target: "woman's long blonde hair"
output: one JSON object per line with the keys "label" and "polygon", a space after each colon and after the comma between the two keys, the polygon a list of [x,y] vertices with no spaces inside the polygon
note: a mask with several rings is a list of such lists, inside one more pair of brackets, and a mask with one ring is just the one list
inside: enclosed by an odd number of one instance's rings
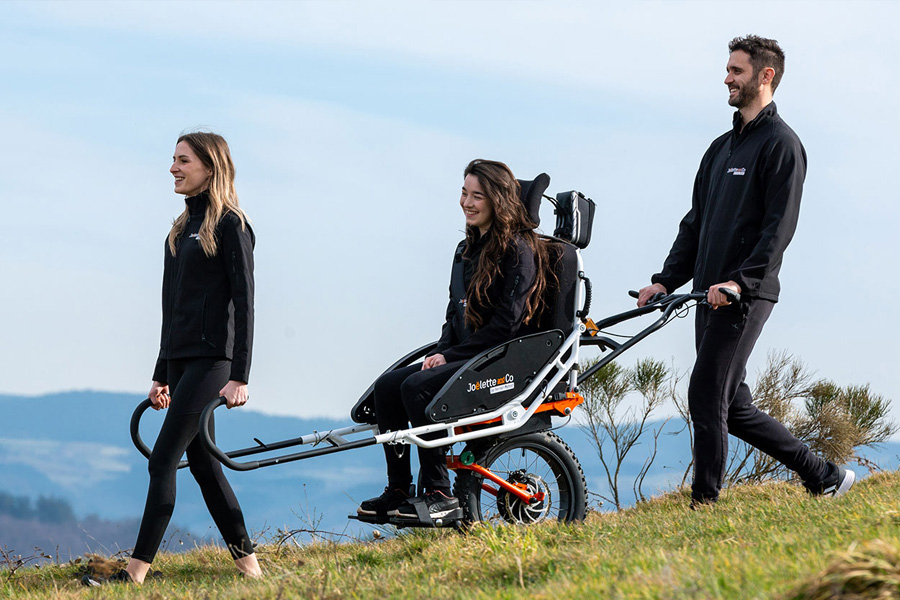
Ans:
{"label": "woman's long blonde hair", "polygon": [[[243,231],[250,220],[240,207],[234,184],[235,170],[227,141],[218,134],[207,132],[195,132],[181,135],[176,143],[186,142],[204,166],[211,171],[207,189],[209,198],[204,220],[199,233],[199,242],[205,254],[210,258],[217,254],[218,242],[216,235],[216,228],[219,222],[227,212],[233,212],[240,220]],[[174,221],[168,237],[169,249],[174,257],[176,251],[176,242],[184,230],[189,216],[189,211],[187,207]]]}

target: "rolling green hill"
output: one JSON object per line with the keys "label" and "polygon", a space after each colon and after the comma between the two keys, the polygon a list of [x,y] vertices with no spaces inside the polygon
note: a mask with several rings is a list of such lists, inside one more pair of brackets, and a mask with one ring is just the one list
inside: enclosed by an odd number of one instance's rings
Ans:
{"label": "rolling green hill", "polygon": [[[60,498],[70,503],[78,521],[64,531],[61,527],[7,520],[0,524],[0,548],[27,555],[34,545],[64,561],[87,552],[131,548],[147,488],[146,460],[132,446],[128,431],[130,415],[141,398],[135,395],[82,391],[34,397],[0,396],[0,492],[37,500],[41,496]],[[347,520],[360,500],[378,493],[384,484],[384,465],[381,447],[373,447],[244,473],[227,473],[242,503],[249,527],[255,535],[272,535],[277,529],[309,527],[358,537],[370,535],[371,527]],[[346,425],[348,421],[275,417],[244,409],[217,414],[217,434],[224,448],[250,446],[255,435],[266,441],[285,439],[307,432]],[[219,539],[197,489],[187,472],[180,473],[178,504],[166,539],[189,548],[198,539]],[[660,438],[658,458],[645,480],[644,491],[651,495],[673,488],[681,480],[690,458],[690,442],[674,421]],[[585,433],[571,425],[557,431],[575,451],[584,469],[590,493],[608,495],[607,484],[595,451]],[[648,453],[647,445],[636,448],[622,467],[620,488],[631,504],[633,483]],[[900,443],[891,441],[877,449],[864,449],[865,454],[884,469],[896,467]],[[151,443],[163,416],[150,410],[145,419],[145,439]],[[860,476],[866,469],[852,465]]]}
{"label": "rolling green hill", "polygon": [[339,544],[326,541],[304,546],[271,543],[261,546],[258,553],[269,578],[259,582],[237,578],[225,551],[210,547],[179,555],[162,555],[155,565],[164,575],[138,589],[119,585],[89,593],[77,584],[84,564],[68,564],[18,571],[0,582],[0,598],[179,598],[184,600],[230,598],[625,598],[891,598],[900,592],[900,473],[877,474],[858,483],[847,496],[837,499],[808,498],[798,487],[781,483],[728,489],[718,505],[691,512],[685,491],[674,492],[618,513],[591,513],[585,523],[567,526],[554,524],[526,527],[475,528],[463,535],[450,531],[410,531],[393,538]]}

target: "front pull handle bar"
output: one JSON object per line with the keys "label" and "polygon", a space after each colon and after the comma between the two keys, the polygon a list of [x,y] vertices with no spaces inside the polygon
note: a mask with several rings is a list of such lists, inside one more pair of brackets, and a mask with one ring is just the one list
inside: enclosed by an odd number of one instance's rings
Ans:
{"label": "front pull handle bar", "polygon": [[[215,445],[209,432],[209,424],[214,409],[227,403],[226,398],[220,397],[209,403],[201,415],[198,435],[200,435],[202,441],[207,448],[219,461],[236,470],[247,470],[258,467],[258,463],[235,463],[230,456]],[[148,397],[137,406],[132,416],[130,426],[132,441],[140,453],[149,459],[151,455],[151,451],[142,438],[139,431],[140,421],[144,412],[153,405]],[[178,464],[179,469],[189,466],[187,460],[181,460]]]}
{"label": "front pull handle bar", "polygon": [[[149,459],[151,455],[151,450],[145,443],[141,437],[139,429],[140,421],[143,414],[146,410],[152,406],[152,401],[148,398],[138,404],[132,416],[130,424],[130,432],[133,443],[140,453]],[[182,460],[178,464],[177,468],[181,469],[189,465],[186,460]]]}
{"label": "front pull handle bar", "polygon": [[[226,404],[227,400],[223,397],[220,397],[210,403],[206,410],[202,413],[200,421],[200,434],[215,457],[223,462],[230,461],[230,457],[215,446],[209,433],[209,423],[213,408]],[[152,401],[148,398],[138,404],[131,418],[130,431],[133,443],[140,453],[149,459],[151,455],[151,451],[140,435],[140,421],[145,411],[153,406]],[[188,466],[188,460],[181,460],[176,468],[180,469]]]}

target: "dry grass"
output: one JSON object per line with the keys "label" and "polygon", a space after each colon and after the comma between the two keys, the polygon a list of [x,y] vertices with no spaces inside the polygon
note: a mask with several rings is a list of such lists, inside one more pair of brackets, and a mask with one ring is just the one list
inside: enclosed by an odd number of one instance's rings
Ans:
{"label": "dry grass", "polygon": [[787,597],[791,600],[824,600],[833,599],[886,600],[900,597],[900,549],[879,539],[857,547],[853,547],[841,555],[821,573],[814,576]]}
{"label": "dry grass", "polygon": [[465,535],[450,531],[408,531],[394,538],[344,544],[322,542],[303,546],[266,544],[258,552],[268,578],[255,582],[238,578],[225,550],[207,546],[187,554],[162,554],[153,566],[165,575],[138,588],[119,586],[89,590],[77,584],[84,562],[21,570],[5,580],[0,573],[0,599],[131,598],[161,600],[328,598],[332,599],[389,598],[565,598],[826,598],[842,592],[845,598],[880,598],[897,591],[900,532],[896,502],[900,494],[900,473],[875,475],[859,483],[848,496],[837,500],[808,498],[798,487],[783,483],[735,488],[727,492],[717,506],[690,512],[686,492],[672,493],[618,513],[592,513],[584,524],[570,526],[551,524],[529,527],[475,528]]}

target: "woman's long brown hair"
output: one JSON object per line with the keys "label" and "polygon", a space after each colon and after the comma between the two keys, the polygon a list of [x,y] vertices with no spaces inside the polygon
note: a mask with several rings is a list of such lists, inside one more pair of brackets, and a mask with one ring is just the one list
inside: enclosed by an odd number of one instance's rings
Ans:
{"label": "woman's long brown hair", "polygon": [[[199,242],[205,254],[209,257],[216,256],[218,243],[216,236],[216,227],[226,212],[232,212],[239,218],[243,231],[249,219],[240,207],[234,184],[235,170],[227,141],[218,134],[206,132],[195,132],[181,135],[176,143],[186,142],[204,166],[212,171],[209,181],[208,190],[209,198],[204,221],[199,232]],[[189,212],[187,208],[174,221],[168,237],[168,243],[171,254],[175,256],[177,239],[183,232],[188,220]]]}
{"label": "woman's long brown hair", "polygon": [[[535,254],[537,276],[526,301],[524,323],[538,320],[544,307],[543,297],[548,286],[549,256],[547,247],[540,240],[534,229],[537,225],[531,221],[520,198],[520,185],[508,166],[502,162],[480,159],[470,161],[464,172],[464,176],[473,175],[477,178],[493,211],[493,220],[471,282],[465,312],[465,322],[475,330],[483,325],[483,319],[477,308],[491,306],[487,292],[493,281],[500,276],[501,264],[516,235],[521,236]],[[466,233],[469,248],[478,237],[478,227],[467,227]]]}

